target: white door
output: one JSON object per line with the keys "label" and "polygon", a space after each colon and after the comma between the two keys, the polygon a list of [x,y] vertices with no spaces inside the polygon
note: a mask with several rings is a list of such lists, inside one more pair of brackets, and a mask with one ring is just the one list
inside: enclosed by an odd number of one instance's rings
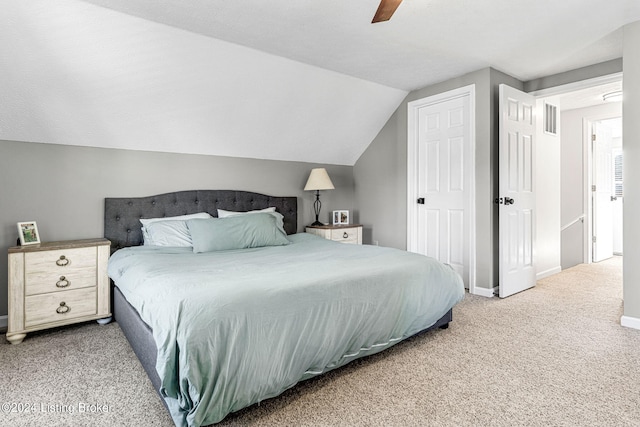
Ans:
{"label": "white door", "polygon": [[501,84],[499,88],[499,104],[500,122],[499,147],[499,194],[495,200],[499,207],[499,296],[503,298],[535,286],[534,246],[535,242],[535,194],[534,190],[535,152],[535,100],[532,96],[505,85]]}
{"label": "white door", "polygon": [[602,122],[594,122],[592,135],[593,161],[593,183],[592,188],[593,222],[592,257],[594,262],[599,262],[613,256],[613,191],[613,182],[612,135],[611,128]]}
{"label": "white door", "polygon": [[410,158],[414,155],[415,172],[413,185],[409,185],[409,227],[410,231],[408,245],[408,250],[429,256],[452,266],[455,271],[459,273],[468,288],[470,280],[470,253],[472,237],[472,221],[470,196],[473,170],[473,152],[471,143],[470,96],[467,92],[464,96],[457,96],[433,103],[427,103],[414,109],[415,127],[415,147],[410,148]]}

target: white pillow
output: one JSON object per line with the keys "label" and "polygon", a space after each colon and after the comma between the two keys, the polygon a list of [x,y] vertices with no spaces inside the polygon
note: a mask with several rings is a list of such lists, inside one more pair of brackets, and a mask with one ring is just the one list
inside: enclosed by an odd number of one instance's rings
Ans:
{"label": "white pillow", "polygon": [[261,213],[266,212],[271,213],[276,211],[276,207],[270,207],[263,209],[259,210],[255,210],[243,212],[228,211],[220,209],[217,210],[219,218],[223,218],[231,216],[246,214],[253,213]]}
{"label": "white pillow", "polygon": [[191,247],[192,243],[190,234],[186,225],[186,221],[190,219],[204,219],[211,218],[211,215],[205,212],[200,213],[170,217],[141,219],[143,239],[144,239],[144,245],[165,246],[184,246]]}

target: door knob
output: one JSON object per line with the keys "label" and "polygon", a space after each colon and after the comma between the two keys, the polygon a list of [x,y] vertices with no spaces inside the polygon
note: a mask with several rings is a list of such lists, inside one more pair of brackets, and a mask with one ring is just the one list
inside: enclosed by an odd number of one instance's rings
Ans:
{"label": "door knob", "polygon": [[418,204],[423,204],[424,206],[425,202],[425,198],[418,198],[417,201]]}
{"label": "door knob", "polygon": [[512,198],[507,197],[503,198],[498,198],[494,199],[494,203],[496,204],[500,204],[509,205],[514,203],[514,199]]}

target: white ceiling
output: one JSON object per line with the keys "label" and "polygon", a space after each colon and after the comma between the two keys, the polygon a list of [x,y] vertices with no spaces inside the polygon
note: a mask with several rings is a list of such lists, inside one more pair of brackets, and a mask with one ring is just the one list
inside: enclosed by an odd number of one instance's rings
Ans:
{"label": "white ceiling", "polygon": [[622,91],[622,81],[613,82],[573,91],[560,95],[559,99],[560,103],[560,109],[563,111],[600,105],[604,104],[612,101],[605,101],[603,98],[604,95],[609,93]]}
{"label": "white ceiling", "polygon": [[0,0],[0,139],[65,144],[353,165],[409,91],[489,66],[524,81],[621,57],[621,26],[640,19],[640,0],[404,0],[389,23],[370,24],[379,0],[346,1],[342,0],[189,0]]}
{"label": "white ceiling", "polygon": [[456,76],[490,66],[525,81],[621,57],[621,26],[640,19],[640,0],[404,0],[389,22],[370,24],[380,0],[239,0],[233,1],[203,0],[84,0],[150,20],[256,49],[403,90],[413,90]]}

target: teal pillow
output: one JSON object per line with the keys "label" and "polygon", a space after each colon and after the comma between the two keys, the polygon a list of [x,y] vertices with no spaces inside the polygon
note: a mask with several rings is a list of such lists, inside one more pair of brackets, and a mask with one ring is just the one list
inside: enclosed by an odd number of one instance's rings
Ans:
{"label": "teal pillow", "polygon": [[226,218],[231,216],[244,215],[259,213],[263,213],[268,212],[276,218],[276,224],[282,233],[286,235],[287,234],[284,228],[284,216],[281,214],[275,211],[275,207],[264,208],[266,209],[241,212],[229,211],[218,209],[217,208],[218,218]]}
{"label": "teal pillow", "polygon": [[188,220],[187,224],[193,241],[193,252],[197,253],[238,249],[286,245],[290,242],[278,228],[276,218],[268,213],[256,213],[249,215],[233,216],[225,218],[197,219]]}

